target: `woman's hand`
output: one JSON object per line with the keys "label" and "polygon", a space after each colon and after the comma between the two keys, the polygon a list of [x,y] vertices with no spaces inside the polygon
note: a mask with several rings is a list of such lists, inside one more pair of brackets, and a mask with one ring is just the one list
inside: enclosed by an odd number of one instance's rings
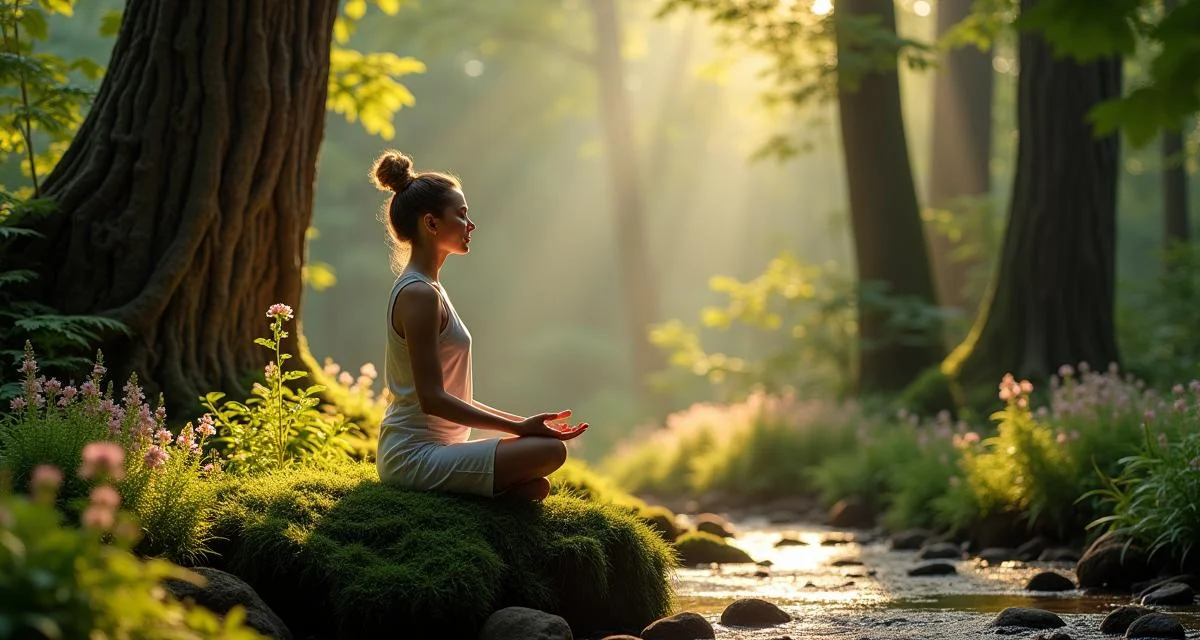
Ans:
{"label": "woman's hand", "polygon": [[573,413],[569,410],[559,412],[538,414],[530,417],[518,423],[515,429],[516,435],[524,437],[530,436],[555,438],[563,441],[572,439],[582,434],[588,427],[587,422],[572,426],[561,422]]}

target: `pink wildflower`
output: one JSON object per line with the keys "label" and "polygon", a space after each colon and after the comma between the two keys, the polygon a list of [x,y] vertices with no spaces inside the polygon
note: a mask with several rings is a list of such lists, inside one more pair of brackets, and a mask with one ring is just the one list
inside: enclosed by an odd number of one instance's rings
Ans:
{"label": "pink wildflower", "polygon": [[159,429],[155,434],[155,438],[161,446],[165,446],[171,442],[174,436],[168,429]]}
{"label": "pink wildflower", "polygon": [[35,406],[40,407],[38,408],[45,406],[46,399],[44,395],[39,393],[34,396],[34,402]]}
{"label": "pink wildflower", "polygon": [[1175,395],[1182,395],[1185,391],[1185,387],[1181,384],[1175,384],[1172,388],[1172,393]]}
{"label": "pink wildflower", "polygon": [[348,372],[344,371],[339,374],[338,381],[341,384],[345,386],[351,386],[354,382],[354,377]]}
{"label": "pink wildflower", "polygon": [[62,393],[63,397],[69,402],[74,399],[78,392],[78,390],[73,386],[70,385],[63,388]]}
{"label": "pink wildflower", "polygon": [[278,373],[278,369],[275,363],[271,362],[266,364],[264,368],[264,375],[267,380],[273,379]]}
{"label": "pink wildflower", "polygon": [[276,303],[270,306],[266,314],[267,318],[274,318],[279,317],[285,320],[289,320],[293,318],[293,311],[291,307],[282,303]]}
{"label": "pink wildflower", "polygon": [[65,396],[61,396],[56,403],[58,407],[67,407],[69,404],[69,399]]}
{"label": "pink wildflower", "polygon": [[1067,442],[1068,438],[1067,434],[1063,432],[1059,432],[1056,437],[1056,442],[1059,444],[1063,444]]}
{"label": "pink wildflower", "polygon": [[1149,408],[1144,411],[1144,416],[1143,416],[1146,421],[1154,421],[1156,417],[1156,413],[1153,408]]}
{"label": "pink wildflower", "polygon": [[121,499],[119,494],[112,486],[106,485],[102,485],[94,488],[90,494],[90,504],[94,506],[116,509],[119,505]]}
{"label": "pink wildflower", "polygon": [[1074,374],[1074,370],[1072,366],[1068,364],[1064,364],[1059,367],[1058,373],[1060,377],[1065,378],[1069,378]]}
{"label": "pink wildflower", "polygon": [[373,379],[377,378],[377,372],[376,368],[373,364],[368,362],[363,365],[360,369],[360,375]]}
{"label": "pink wildflower", "polygon": [[162,466],[169,458],[168,452],[164,449],[157,445],[152,445],[147,451],[144,458],[146,464],[152,469],[156,469]]}
{"label": "pink wildflower", "polygon": [[80,390],[86,398],[97,398],[99,394],[99,389],[93,382],[89,380],[80,385]]}
{"label": "pink wildflower", "polygon": [[10,409],[13,411],[20,411],[24,409],[27,405],[26,400],[22,397],[15,397],[10,400]]}
{"label": "pink wildflower", "polygon": [[103,377],[107,370],[101,363],[95,363],[92,374],[94,377],[99,378]]}
{"label": "pink wildflower", "polygon": [[93,505],[88,507],[83,513],[81,517],[81,522],[85,527],[105,531],[110,530],[113,526],[115,522],[115,514],[113,510],[100,506]]}
{"label": "pink wildflower", "polygon": [[120,445],[110,442],[93,442],[85,445],[82,451],[82,463],[79,470],[80,478],[89,479],[99,476],[114,480],[120,480],[123,476],[124,452]]}
{"label": "pink wildflower", "polygon": [[161,405],[156,408],[154,413],[155,421],[161,424],[165,420],[166,416],[166,407]]}
{"label": "pink wildflower", "polygon": [[36,373],[38,369],[36,362],[28,353],[22,363],[21,372],[27,375],[32,375]]}
{"label": "pink wildflower", "polygon": [[55,493],[62,484],[63,474],[61,470],[52,465],[45,464],[41,464],[34,467],[31,477],[30,485],[33,493],[38,496],[49,495]]}
{"label": "pink wildflower", "polygon": [[211,414],[205,413],[200,419],[200,423],[196,431],[201,434],[200,435],[205,437],[215,435],[216,429]]}
{"label": "pink wildflower", "polygon": [[52,378],[44,383],[44,389],[47,394],[53,397],[62,390],[62,383],[56,379]]}

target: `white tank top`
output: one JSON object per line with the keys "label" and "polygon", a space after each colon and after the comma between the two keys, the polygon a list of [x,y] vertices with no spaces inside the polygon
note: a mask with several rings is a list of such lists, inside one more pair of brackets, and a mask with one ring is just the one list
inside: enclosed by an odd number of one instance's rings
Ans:
{"label": "white tank top", "polygon": [[470,428],[421,411],[417,398],[408,346],[405,339],[394,328],[392,322],[392,310],[401,289],[415,282],[424,282],[433,287],[448,312],[449,318],[445,328],[440,331],[438,341],[444,388],[446,392],[468,403],[473,401],[471,349],[471,336],[444,290],[422,274],[410,271],[401,274],[394,283],[389,299],[387,318],[387,334],[384,377],[386,386],[391,394],[391,399],[382,419],[378,454],[380,459],[401,453],[407,446],[432,442],[445,443],[463,442],[469,438]]}

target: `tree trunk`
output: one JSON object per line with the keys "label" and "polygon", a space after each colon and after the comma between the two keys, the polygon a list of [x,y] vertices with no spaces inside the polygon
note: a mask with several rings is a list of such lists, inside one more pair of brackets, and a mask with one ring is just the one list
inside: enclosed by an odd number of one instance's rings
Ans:
{"label": "tree trunk", "polygon": [[656,403],[649,391],[648,376],[662,368],[662,357],[648,341],[649,326],[658,319],[658,300],[654,272],[650,264],[643,223],[645,211],[639,180],[637,156],[622,60],[620,24],[615,0],[592,0],[593,20],[597,47],[596,52],[599,76],[599,106],[613,191],[618,248],[618,270],[625,296],[624,307],[631,340],[636,389],[643,409],[653,409]]}
{"label": "tree trunk", "polygon": [[[240,390],[245,376],[261,367],[269,356],[251,340],[268,334],[267,306],[278,301],[300,309],[306,231],[311,220],[317,156],[323,135],[330,46],[338,0],[129,0],[107,72],[93,107],[64,157],[46,181],[44,193],[57,199],[58,212],[37,227],[47,238],[22,248],[25,263],[39,262],[38,298],[68,313],[98,314],[122,321],[133,330],[133,338],[110,337],[103,345],[106,362],[117,383],[134,370],[151,394],[164,393],[171,411],[189,413],[202,392]],[[291,339],[284,346],[295,353],[298,340]]]}
{"label": "tree trunk", "polygon": [[1190,242],[1190,229],[1188,195],[1188,182],[1186,154],[1181,133],[1177,131],[1166,131],[1162,137],[1164,216],[1164,243],[1169,247],[1177,242]]}
{"label": "tree trunk", "polygon": [[[901,108],[898,75],[894,66],[889,69],[875,69],[853,80],[843,76],[839,81],[838,98],[858,279],[862,284],[886,283],[889,294],[913,296],[932,305],[936,301],[911,170]],[[884,309],[867,305],[860,296],[859,330],[860,346],[858,386],[865,391],[900,390],[940,359],[943,354],[938,344],[939,327],[917,341],[890,339],[893,316]],[[895,15],[892,0],[839,0],[836,10],[839,56],[862,55],[846,37],[849,27],[842,20],[865,16],[878,16],[885,28],[895,31]]]}
{"label": "tree trunk", "polygon": [[[993,387],[1005,373],[1042,381],[1060,365],[1085,362],[1095,368],[1119,361],[1114,328],[1116,191],[1119,149],[1117,135],[1096,139],[1085,116],[1095,104],[1120,95],[1121,61],[1113,56],[1084,64],[1056,56],[1039,33],[1021,32],[1019,43],[1020,72],[1017,99],[1020,139],[1009,218],[996,280],[971,334],[947,361],[944,368],[966,391]],[[1037,0],[1022,0],[1023,11],[1036,4]]]}
{"label": "tree trunk", "polygon": [[[1187,158],[1182,134],[1180,130],[1164,132],[1162,140],[1164,214],[1164,244],[1168,248],[1177,242],[1190,242],[1190,222],[1189,218]],[[1164,11],[1169,12],[1176,8],[1179,0],[1163,0]]]}
{"label": "tree trunk", "polygon": [[[983,51],[972,45],[947,51],[935,76],[932,136],[932,152],[926,201],[928,207],[949,210],[961,215],[961,199],[985,197],[990,193],[990,164],[992,124],[993,73],[990,49]],[[934,269],[938,298],[943,306],[966,312],[975,312],[974,297],[969,294],[967,276],[974,264],[952,256],[957,243],[927,227],[931,263]],[[940,0],[937,6],[937,31],[941,36],[972,13],[972,0]]]}

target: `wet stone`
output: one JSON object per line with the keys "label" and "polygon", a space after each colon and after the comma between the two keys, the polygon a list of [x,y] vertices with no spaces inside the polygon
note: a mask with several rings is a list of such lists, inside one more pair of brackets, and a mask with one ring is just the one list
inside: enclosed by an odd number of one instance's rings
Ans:
{"label": "wet stone", "polygon": [[691,640],[714,639],[715,633],[710,623],[702,616],[693,612],[683,612],[672,616],[660,619],[650,624],[641,632],[640,637],[644,640]]}
{"label": "wet stone", "polygon": [[891,549],[899,551],[904,550],[919,550],[928,540],[934,536],[933,532],[923,529],[913,529],[897,533],[892,536],[890,540],[890,545]]}
{"label": "wet stone", "polygon": [[933,563],[923,564],[907,571],[909,576],[935,576],[952,575],[957,573],[956,568],[952,565],[946,563],[934,562]]}
{"label": "wet stone", "polygon": [[1150,609],[1138,606],[1122,606],[1110,612],[1102,622],[1100,626],[1100,632],[1107,634],[1120,634],[1125,632],[1132,623],[1138,618],[1152,612]]}
{"label": "wet stone", "polygon": [[1067,591],[1075,589],[1075,585],[1071,579],[1058,573],[1046,571],[1048,572],[1042,572],[1032,577],[1024,588],[1029,591],[1057,592],[1062,591]]}
{"label": "wet stone", "polygon": [[1155,605],[1170,606],[1179,606],[1193,604],[1195,597],[1195,592],[1188,584],[1174,582],[1161,585],[1149,591],[1142,596],[1140,603],[1145,606]]}
{"label": "wet stone", "polygon": [[961,559],[963,554],[960,545],[947,542],[939,542],[923,546],[917,557],[921,560],[942,559]]}
{"label": "wet stone", "polygon": [[996,565],[1008,561],[1017,560],[1017,554],[1015,550],[1006,548],[1000,548],[995,547],[982,550],[978,555],[979,559],[984,561],[991,565]]}
{"label": "wet stone", "polygon": [[775,543],[774,547],[799,546],[807,546],[807,543],[797,538],[785,536]]}
{"label": "wet stone", "polygon": [[1128,626],[1124,638],[1153,638],[1182,639],[1186,638],[1186,632],[1180,622],[1171,616],[1160,613],[1150,613],[1136,619]]}
{"label": "wet stone", "polygon": [[993,621],[990,626],[999,627],[1016,627],[1038,629],[1051,629],[1065,626],[1065,622],[1055,613],[1039,609],[1016,607],[1010,607],[1003,610]]}
{"label": "wet stone", "polygon": [[753,627],[772,626],[789,622],[793,619],[789,614],[770,602],[756,598],[738,599],[726,607],[720,618],[720,624],[728,626]]}

